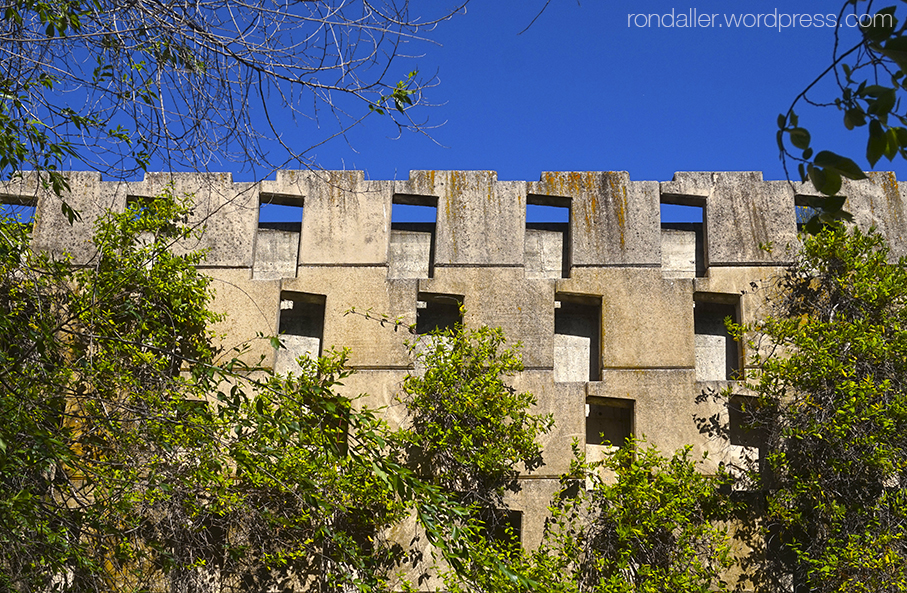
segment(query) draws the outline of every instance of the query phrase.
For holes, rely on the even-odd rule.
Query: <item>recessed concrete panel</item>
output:
[[[280,340],[283,347],[277,350],[275,354],[274,373],[290,373],[299,374],[302,369],[297,362],[299,358],[304,358],[317,359],[320,354],[320,350],[321,340],[316,337],[292,335],[281,335]]]
[[[390,235],[390,241],[388,259],[388,278],[394,279],[417,278],[429,278],[433,270],[434,244],[435,225],[422,223],[402,223],[393,225]]]
[[[260,280],[271,280],[285,278],[293,278],[296,274],[300,236],[299,232],[259,228],[257,233],[254,264],[252,271],[252,278]]]
[[[495,171],[411,171],[409,180],[395,183],[395,193],[437,197],[436,265],[492,265],[523,266],[523,237],[526,203],[525,182],[499,182]]]
[[[350,348],[350,364],[357,367],[408,367],[412,362],[403,343],[408,336],[407,327],[415,323],[416,301],[416,280],[386,280],[387,270],[385,266],[353,266],[349,267],[321,266],[310,267],[300,266],[296,279],[285,279],[282,283],[282,290],[326,295],[323,352],[331,348]],[[403,325],[396,328],[393,321],[399,317]],[[381,323],[383,315],[387,316],[385,323]]]
[[[566,197],[571,199],[571,258],[573,266],[595,266],[624,264],[660,266],[659,198],[657,182],[632,182],[627,172],[544,172],[539,182],[529,183],[527,188],[528,194]]]
[[[253,365],[258,364],[263,359],[264,366],[273,367],[274,350],[267,338],[258,337],[258,333],[268,337],[277,335],[280,297],[280,281],[254,281],[249,279],[249,269],[204,268],[203,272],[212,278],[211,286],[216,294],[211,306],[212,310],[226,313],[225,319],[212,326],[212,331],[217,335],[225,335],[222,344],[226,351],[223,356],[228,360],[234,356],[231,349],[249,346],[240,358],[247,363]]]
[[[532,279],[544,278],[551,279],[556,279],[569,276],[569,260],[565,251],[565,237],[567,224],[559,225],[555,223],[532,223],[527,225],[524,238],[524,261],[526,277]]]
[[[697,381],[720,381],[736,379],[740,366],[739,350],[737,342],[731,336],[726,325],[726,318],[736,323],[739,319],[736,303],[714,301],[696,294],[694,298],[694,314],[696,377]]]
[[[557,293],[601,296],[602,308],[602,335],[601,358],[603,368],[693,367],[692,281],[663,279],[660,268],[581,268],[573,270],[573,278],[557,281]]]
[[[796,222],[794,210],[794,191],[786,181],[763,181],[761,172],[676,172],[672,181],[660,183],[661,194],[671,200],[678,200],[698,198],[705,201],[706,246],[708,266],[717,266],[767,264],[782,262],[783,246],[796,243]],[[768,252],[761,246],[773,246],[778,249]]]
[[[518,336],[523,345],[522,354],[525,366],[551,369],[553,364],[554,306],[554,280],[526,280],[521,268],[458,267],[454,268],[438,268],[434,279],[419,280],[419,292],[426,293],[463,295],[466,312],[464,323],[468,326],[475,327],[484,325],[502,328],[510,343],[516,342]]]

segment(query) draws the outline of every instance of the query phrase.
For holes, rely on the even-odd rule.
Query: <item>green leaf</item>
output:
[[[886,133],[887,143],[887,147],[884,155],[889,161],[893,161],[894,157],[897,156],[899,147],[899,142],[897,134],[894,128],[889,128]]]
[[[869,123],[869,132],[867,146],[866,157],[872,167],[874,167],[876,163],[886,152],[888,148],[888,140],[885,132],[880,122],[874,119]]]
[[[866,119],[865,114],[861,108],[857,107],[846,110],[844,116],[844,124],[847,129],[851,130],[855,127],[860,127],[866,124]]]
[[[842,179],[840,174],[833,170],[822,169],[811,165],[808,169],[808,175],[817,191],[826,195],[834,195],[840,190],[842,183]]]
[[[795,147],[801,149],[805,149],[809,148],[811,138],[809,133],[806,129],[797,127],[789,130],[790,140]]]
[[[821,151],[815,157],[813,162],[815,166],[820,167],[829,171],[833,171],[844,177],[855,180],[868,178],[858,165],[852,160],[830,151]]]
[[[885,39],[891,35],[896,27],[897,21],[894,15],[896,7],[891,6],[882,9],[877,12],[867,26],[860,27],[865,37],[872,42],[879,42]]]

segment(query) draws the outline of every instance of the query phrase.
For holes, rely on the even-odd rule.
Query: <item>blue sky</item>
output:
[[[361,169],[372,179],[406,178],[410,169],[488,169],[498,171],[499,179],[536,179],[546,170],[627,170],[635,180],[668,180],[677,170],[760,170],[769,179],[784,178],[775,141],[776,119],[801,89],[830,63],[834,30],[828,26],[790,27],[727,27],[727,19],[760,14],[808,14],[833,13],[834,3],[807,1],[768,2],[764,0],[675,2],[656,0],[623,3],[588,0],[555,0],[529,30],[521,34],[545,0],[504,1],[472,0],[466,12],[439,26],[433,37],[440,45],[422,44],[410,49],[424,56],[397,63],[402,77],[412,67],[427,75],[436,71],[441,83],[429,97],[441,105],[420,112],[436,125],[432,137],[404,133],[400,139],[386,117],[371,116],[345,140],[337,140],[315,151],[320,165],[330,169]],[[812,131],[815,150],[828,149],[860,158],[866,169],[864,129],[850,132],[841,126],[842,113],[833,108],[801,110],[801,124]],[[690,14],[717,15],[717,27],[659,28],[651,18],[628,17],[632,14]],[[876,168],[905,174],[904,163],[881,161]],[[833,99],[833,94],[818,92],[815,99]]]
[[[438,106],[420,112],[435,127],[431,137],[404,133],[400,138],[387,117],[373,116],[342,140],[334,141],[316,150],[317,162],[327,169],[361,169],[372,179],[406,178],[410,169],[496,169],[501,180],[537,180],[543,170],[627,170],[633,180],[669,180],[676,170],[758,170],[768,179],[784,179],[775,139],[777,115],[831,62],[834,30],[827,24],[838,8],[832,3],[799,0],[687,1],[642,0],[630,3],[589,0],[554,0],[530,29],[520,34],[544,4],[544,0],[502,1],[472,0],[466,12],[439,26],[432,37],[437,44],[416,44],[409,50],[422,56],[397,63],[401,78],[414,67],[424,74],[437,73],[440,83],[429,96]],[[842,125],[842,113],[833,108],[799,110],[800,123],[811,131],[815,150],[827,149],[854,157],[865,169],[865,128],[847,132]],[[692,11],[708,26],[666,28],[672,19],[630,15],[674,15],[675,26]],[[876,169],[896,171],[905,180],[905,162],[881,160]],[[830,80],[810,95],[817,100],[834,99]],[[854,30],[843,32],[843,42],[857,40]],[[777,27],[795,20],[797,26]],[[763,14],[778,14],[766,22]],[[310,139],[300,134],[300,145]]]
[[[553,0],[530,29],[520,34],[542,8],[546,0],[471,0],[467,11],[440,25],[431,35],[432,42],[413,43],[403,50],[417,57],[395,61],[391,73],[402,79],[415,68],[425,77],[437,76],[439,84],[427,98],[438,106],[413,111],[414,118],[429,121],[431,136],[398,131],[387,116],[373,114],[344,138],[335,139],[313,151],[317,164],[327,169],[360,169],[371,179],[405,179],[411,169],[494,169],[501,180],[537,180],[544,170],[626,170],[634,180],[669,180],[676,170],[757,170],[768,179],[784,179],[775,139],[777,115],[788,107],[792,99],[830,63],[834,38],[826,16],[840,8],[835,2],[752,0],[638,0],[632,3],[597,0]],[[801,125],[811,130],[815,151],[827,149],[853,157],[865,168],[865,128],[847,132],[841,123],[842,113],[833,108],[799,110]],[[296,128],[288,120],[277,125],[286,131],[283,139],[299,151],[319,142],[334,129],[326,119],[322,129]],[[662,27],[673,19],[648,17],[674,14],[675,25],[692,10],[710,26]],[[214,170],[232,170],[236,180],[252,180],[263,172],[243,172],[239,166],[226,161]],[[897,171],[898,178],[907,180],[907,162],[881,160],[876,169]],[[445,0],[412,0],[411,11],[436,10]],[[771,26],[803,14],[824,16],[789,27]],[[834,98],[832,85],[824,84],[811,96],[818,101]],[[777,14],[768,26],[763,16],[755,26],[757,15]],[[853,30],[844,32],[844,42],[858,39]]]

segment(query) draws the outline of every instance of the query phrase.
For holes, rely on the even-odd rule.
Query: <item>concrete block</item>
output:
[[[259,186],[251,183],[234,183],[230,173],[147,173],[142,181],[126,183],[127,198],[153,198],[169,187],[177,197],[190,196],[194,206],[188,222],[202,231],[200,237],[180,242],[173,250],[178,253],[201,250],[207,250],[206,265],[210,267],[251,267],[257,228],[259,201]]]
[[[433,259],[434,230],[426,227],[435,225],[423,225],[413,224],[403,228],[395,228],[391,229],[388,259],[388,278],[392,279],[421,278],[428,278],[433,270]],[[422,226],[426,230],[419,230]]]
[[[697,240],[695,232],[689,231],[662,229],[661,234],[662,262],[662,274],[664,278],[691,279],[697,276]]]
[[[557,281],[557,293],[598,296],[602,298],[602,324],[601,359],[603,368],[687,367],[692,369],[694,365],[693,348],[692,281],[663,279],[660,268],[586,268],[574,270],[573,278]]]
[[[605,369],[601,382],[587,383],[587,396],[634,400],[634,429],[637,438],[644,437],[648,443],[655,445],[665,455],[670,455],[676,450],[687,445],[693,445],[692,455],[696,460],[705,452],[714,457],[705,467],[705,471],[714,471],[728,444],[720,440],[710,441],[701,434],[695,420],[726,412],[726,407],[717,401],[696,402],[704,386],[696,383],[693,369],[643,369],[627,370]]]
[[[535,224],[535,228],[526,227],[524,241],[524,262],[526,278],[535,279],[541,278],[550,279],[558,279],[569,275],[569,269],[565,269],[565,233],[561,230],[552,229],[556,225],[545,225],[550,228],[538,228],[543,226]]]
[[[299,261],[299,265],[386,265],[389,240],[393,182],[365,181],[362,171],[285,171],[278,173],[275,181],[262,184],[262,190],[287,200],[294,196],[303,196],[303,217]]]
[[[535,478],[555,478],[568,472],[573,457],[572,443],[576,440],[582,443],[585,433],[585,385],[581,383],[553,383],[551,371],[528,370],[515,377],[511,383],[512,387],[520,392],[532,392],[538,401],[532,412],[541,415],[552,414],[555,424],[551,431],[540,438],[539,442],[542,447],[544,465],[533,472]]]
[[[529,183],[527,188],[528,194],[571,198],[571,262],[573,266],[640,265],[660,266],[659,196],[657,182],[632,182],[627,172],[544,172],[539,182]]]
[[[71,189],[60,198],[44,187],[37,174],[28,173],[0,184],[0,194],[6,197],[2,201],[26,203],[36,205],[32,247],[39,251],[45,251],[59,257],[66,253],[70,254],[74,264],[87,264],[94,258],[96,251],[91,242],[95,221],[107,211],[121,211],[125,203],[125,194],[121,184],[102,182],[100,174],[92,172],[65,172]],[[81,220],[70,223],[61,208],[63,200],[81,214]]]
[[[844,208],[853,214],[855,223],[864,230],[874,227],[885,237],[891,249],[892,260],[907,255],[907,215],[905,211],[907,199],[907,185],[900,185],[893,172],[868,172],[869,180],[853,181],[845,179],[839,194],[847,197]],[[795,185],[797,195],[810,196],[819,195],[809,182]]]
[[[396,182],[394,193],[436,197],[437,203],[436,266],[476,265],[521,266],[523,262],[523,239],[526,204],[524,182],[498,182],[495,171],[411,171],[409,180]]]
[[[259,229],[257,233],[254,263],[252,269],[252,278],[259,280],[272,280],[284,278],[293,278],[296,274],[300,236],[300,232],[287,231],[272,229]]]
[[[350,365],[364,368],[409,367],[412,363],[403,341],[409,336],[405,327],[415,323],[416,301],[416,280],[386,280],[387,268],[383,266],[299,266],[297,278],[282,280],[282,290],[325,295],[325,311],[323,353],[332,348],[350,348]],[[381,325],[380,318],[386,314],[390,320],[401,317],[404,326],[395,331],[393,323]],[[367,319],[365,313],[377,318]],[[358,313],[347,313],[354,308]]]
[[[248,364],[258,364],[263,356],[265,366],[274,367],[274,350],[268,339],[256,337],[259,333],[268,337],[277,335],[280,300],[280,286],[278,281],[254,281],[249,278],[250,269],[203,268],[203,272],[212,278],[211,286],[216,294],[211,306],[212,310],[226,313],[225,318],[211,328],[215,334],[224,336],[221,344],[225,351],[223,356],[229,359],[236,355],[233,349],[248,346],[248,350],[238,357]]]
[[[526,280],[521,268],[458,267],[436,269],[435,279],[419,280],[419,293],[463,295],[466,314],[464,321],[467,326],[477,327],[483,325],[502,328],[510,343],[521,341],[523,345],[522,353],[524,364],[527,368],[553,368],[554,304],[554,280]]]
[[[701,200],[705,205],[706,259],[708,266],[725,266],[782,263],[783,246],[796,243],[796,223],[793,191],[786,181],[763,181],[761,172],[676,172],[672,181],[659,184],[663,202]],[[770,245],[778,249],[768,252],[759,247]]]

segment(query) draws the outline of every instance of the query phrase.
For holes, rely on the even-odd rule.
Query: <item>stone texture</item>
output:
[[[731,353],[721,314],[697,323],[696,306],[704,302],[729,303],[744,324],[764,315],[776,286],[772,279],[791,260],[798,244],[794,205],[797,196],[811,195],[808,186],[765,180],[756,172],[680,172],[669,182],[631,181],[627,172],[544,172],[538,182],[499,181],[494,171],[412,171],[406,181],[367,181],[361,172],[278,171],[274,180],[258,184],[234,183],[229,174],[149,174],[139,182],[110,183],[91,173],[71,173],[68,202],[82,213],[82,221],[71,225],[61,216],[59,199],[44,190],[33,175],[0,184],[0,201],[37,202],[33,248],[73,254],[75,264],[90,263],[95,251],[90,242],[92,222],[106,210],[122,211],[129,199],[152,197],[172,183],[176,193],[192,193],[198,203],[191,219],[202,230],[201,238],[176,246],[175,250],[208,249],[204,272],[213,278],[213,308],[227,316],[214,327],[228,356],[241,346],[244,361],[280,371],[296,369],[296,357],[346,347],[356,372],[338,390],[356,399],[353,406],[375,408],[394,427],[406,422],[405,409],[398,398],[404,377],[417,370],[405,342],[418,339],[408,330],[431,315],[416,307],[463,301],[466,325],[502,327],[510,345],[521,341],[525,370],[508,383],[537,397],[536,412],[552,415],[556,427],[540,439],[545,465],[521,476],[522,489],[507,499],[522,515],[523,544],[531,548],[540,540],[548,502],[570,464],[574,439],[592,456],[604,456],[606,448],[586,435],[603,423],[586,410],[623,401],[632,406],[632,431],[668,453],[690,443],[694,457],[709,452],[706,472],[753,451],[703,435],[696,421],[728,422],[726,402],[713,395],[734,384],[726,381],[729,358],[747,359],[752,352]],[[845,182],[842,192],[860,227],[876,226],[890,241],[894,255],[907,255],[906,189],[890,173],[871,173],[869,181]],[[280,331],[281,301],[291,292],[316,302],[323,322],[283,338],[288,348],[276,352],[267,338]],[[258,227],[258,208],[261,201],[304,207],[301,232]],[[659,202],[704,206],[703,226],[661,225]],[[437,205],[436,225],[391,224],[392,203]],[[526,225],[526,202],[571,207],[570,225]],[[406,545],[418,532],[410,521],[388,535]],[[431,554],[424,537],[411,547]]]

